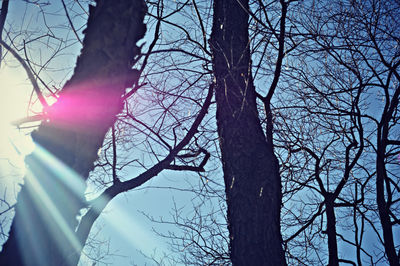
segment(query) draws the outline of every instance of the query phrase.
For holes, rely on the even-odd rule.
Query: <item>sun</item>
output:
[[[12,125],[12,122],[27,116],[28,104],[32,88],[26,79],[26,75],[21,68],[17,67],[12,68],[2,64],[0,71],[0,78],[1,82],[0,89],[0,176],[5,176],[13,168],[24,168],[23,157],[33,150],[34,145],[27,130],[23,131]]]

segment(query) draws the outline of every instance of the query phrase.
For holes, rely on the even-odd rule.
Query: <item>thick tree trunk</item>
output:
[[[248,30],[248,0],[214,0],[214,16],[212,32],[210,43],[213,51],[213,66],[216,82],[217,122],[221,150],[228,210],[228,226],[230,234],[230,249],[232,264],[237,265],[286,265],[285,261],[280,230],[281,185],[278,169],[278,162],[273,152],[272,144],[267,142],[257,113],[255,90],[251,74],[251,63]]]
[[[334,206],[334,198],[332,194],[328,194],[325,205],[326,206],[327,226],[328,243],[329,261],[328,266],[339,266],[338,253],[336,230],[336,220]]]
[[[59,101],[46,111],[48,122],[43,122],[39,129],[32,134],[32,138],[38,146],[37,151],[25,159],[29,169],[24,184],[18,196],[13,223],[7,240],[0,255],[0,265],[77,265],[83,244],[76,238],[75,231],[78,222],[76,218],[85,202],[84,198],[85,182],[90,171],[93,170],[98,151],[102,144],[106,133],[115,121],[115,117],[123,108],[122,96],[128,83],[132,78],[131,61],[139,53],[135,43],[144,36],[145,27],[143,23],[146,7],[143,0],[124,0],[116,1],[98,0],[96,7],[91,7],[82,52],[78,59],[73,77],[67,82],[60,95]],[[53,156],[69,167],[65,168],[51,164]],[[69,172],[62,169],[72,169],[75,173]],[[76,173],[78,180],[73,179]]]

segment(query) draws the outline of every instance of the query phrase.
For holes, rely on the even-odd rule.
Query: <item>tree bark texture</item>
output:
[[[251,73],[251,64],[248,29],[248,11],[249,5],[247,0],[215,0],[213,24],[210,43],[213,54],[213,68],[216,80],[217,124],[221,150],[227,203],[228,228],[230,233],[230,254],[233,265],[286,265],[280,230],[281,187],[277,158],[273,152],[272,143],[267,143],[265,135],[262,129],[257,109],[255,89]]]
[[[136,78],[133,74],[137,72],[131,69],[133,60],[140,52],[135,43],[143,38],[145,31],[144,18],[146,7],[144,0],[121,0],[117,1],[105,0],[97,0],[95,6],[90,6],[87,26],[81,54],[78,58],[72,78],[65,84],[57,102],[45,111],[47,120],[32,135],[34,142],[43,150],[61,161],[78,175],[81,182],[75,182],[71,172],[61,172],[47,161],[34,153],[26,158],[28,172],[18,197],[15,209],[15,215],[7,241],[0,255],[0,265],[74,265],[78,263],[83,243],[77,242],[75,231],[78,222],[77,217],[85,202],[84,196],[85,184],[89,172],[93,170],[98,151],[104,140],[105,135],[116,119],[116,115],[122,111],[123,105],[122,97],[129,82]]]
[[[335,198],[332,193],[329,193],[326,198],[325,207],[326,205],[327,227],[328,243],[329,261],[328,266],[337,266],[339,265],[338,254],[338,250],[336,234],[336,219],[335,215],[334,202]]]

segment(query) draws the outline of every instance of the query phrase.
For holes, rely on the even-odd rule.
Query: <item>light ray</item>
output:
[[[156,247],[162,249],[164,249],[156,239],[144,228],[139,224],[127,210],[127,209],[120,205],[121,204],[118,199],[111,204],[102,216],[108,225],[110,225],[112,230],[113,230],[123,239],[131,246],[137,248],[135,249],[141,250],[144,254],[148,255],[152,253]]]
[[[51,216],[55,223],[50,223],[48,224],[56,239],[57,239],[56,233],[60,231],[63,235],[69,242],[76,251],[80,252],[81,246],[74,233],[70,228],[65,220],[42,186],[38,181],[35,175],[29,170],[25,179],[29,186],[33,188],[36,196],[38,196],[33,198],[35,202],[36,206],[41,206],[38,211],[41,211],[42,216]]]
[[[58,159],[43,147],[37,144],[34,150],[26,159],[27,163],[29,167],[25,179],[26,185],[31,189],[32,203],[40,213],[41,219],[47,223],[46,228],[54,237],[55,242],[61,249],[66,243],[61,242],[67,240],[69,244],[75,251],[80,253],[82,248],[75,232],[63,216],[64,213],[68,213],[70,206],[72,211],[77,209],[75,204],[80,204],[81,207],[86,206],[86,200],[82,197],[86,186],[85,182],[75,171]],[[120,205],[117,200],[107,207],[109,213],[103,213],[102,217],[111,231],[116,233],[117,237],[130,245],[132,248],[140,250],[147,254],[152,254],[154,248],[161,246],[149,232],[134,220],[127,209]],[[24,208],[24,225],[27,230],[34,230],[34,225],[31,224],[32,220],[29,218],[31,210]],[[34,246],[35,257],[39,257],[40,262],[40,249]],[[40,239],[40,235],[34,234],[31,242],[35,239]],[[59,206],[63,206],[64,210],[58,210]],[[100,209],[96,212],[101,213],[104,209]]]

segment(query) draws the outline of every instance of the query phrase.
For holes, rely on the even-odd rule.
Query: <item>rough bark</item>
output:
[[[327,227],[328,243],[329,261],[328,266],[337,266],[339,265],[338,254],[338,250],[336,234],[336,221],[334,205],[334,201],[335,199],[332,193],[330,193],[326,198],[325,207],[326,205]]]
[[[0,256],[0,265],[76,265],[79,259],[81,248],[75,234],[77,223],[76,217],[85,202],[84,198],[85,182],[89,173],[94,167],[94,162],[97,158],[97,153],[103,142],[106,133],[114,123],[117,115],[123,108],[122,96],[135,71],[131,70],[131,63],[139,51],[135,43],[144,36],[145,27],[143,23],[146,7],[143,0],[124,0],[116,1],[98,0],[95,7],[91,6],[82,50],[77,62],[73,76],[65,85],[57,102],[46,111],[47,122],[43,122],[39,129],[32,133],[32,138],[39,147],[58,159],[79,175],[81,183],[74,181],[73,174],[66,172],[61,173],[46,161],[39,157],[34,153],[26,158],[26,163],[29,170],[17,199],[16,212],[7,241]]]
[[[278,169],[278,162],[273,152],[272,144],[267,142],[257,113],[255,88],[252,80],[248,30],[248,0],[215,0],[213,25],[210,43],[213,53],[213,68],[216,80],[217,124],[221,150],[228,210],[227,214],[230,237],[230,252],[232,263],[236,265],[286,265],[285,261],[280,230],[281,185]]]

